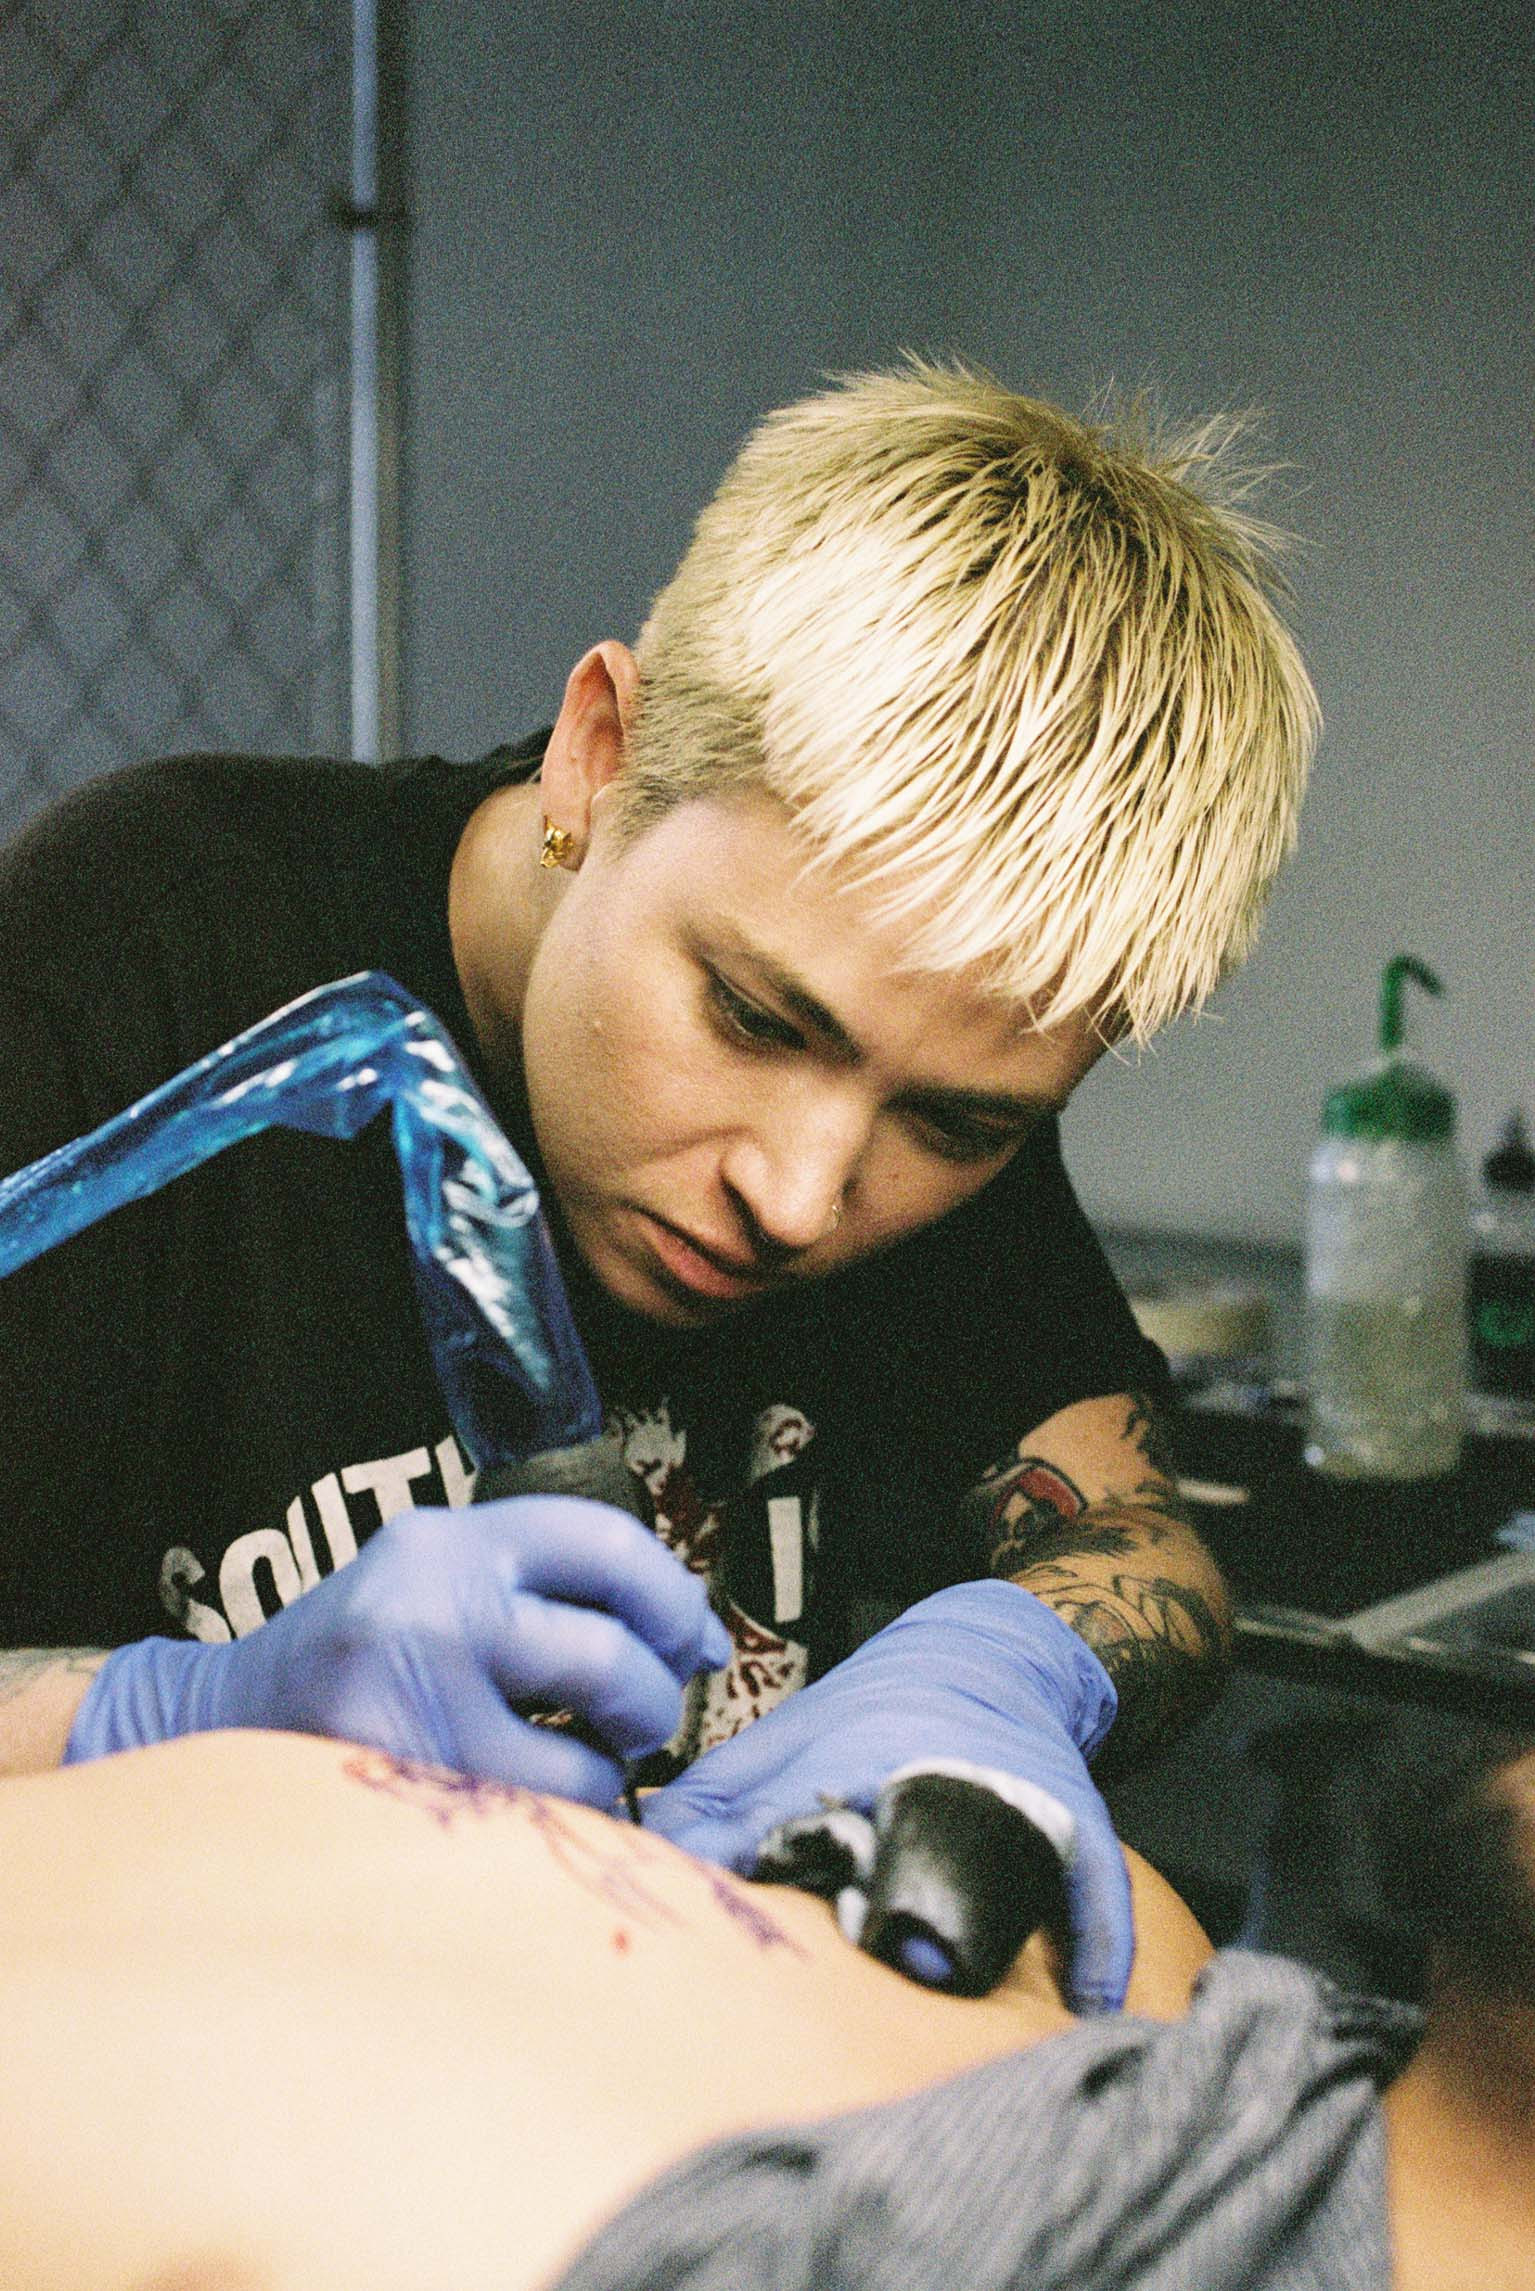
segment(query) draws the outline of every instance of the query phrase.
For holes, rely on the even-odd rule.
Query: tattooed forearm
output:
[[[1099,1761],[1100,1769],[1133,1764],[1169,1744],[1219,1695],[1230,1658],[1230,1615],[1223,1582],[1177,1492],[1170,1442],[1147,1397],[1130,1395],[1121,1421],[1108,1426],[1113,1491],[1091,1499],[1055,1464],[1027,1451],[987,1475],[968,1499],[968,1523],[991,1574],[1016,1581],[1049,1604],[1089,1643],[1115,1681],[1120,1715]]]
[[[1230,1658],[1230,1619],[1219,1578],[1206,1581],[1123,1567],[1088,1572],[1077,1562],[1047,1561],[1013,1577],[1047,1603],[1088,1643],[1115,1683],[1120,1712],[1095,1766],[1101,1779],[1131,1767],[1167,1748],[1216,1700],[1224,1685]],[[1117,1547],[1106,1539],[1097,1549],[1112,1553]],[[1133,1540],[1127,1536],[1119,1547],[1133,1552]]]
[[[1129,1396],[1130,1405],[1124,1436],[1145,1458],[1151,1472],[1171,1486],[1177,1476],[1171,1440],[1165,1420],[1158,1412],[1150,1396],[1144,1393],[1134,1393]]]
[[[1008,1576],[1039,1559],[1087,1548],[1102,1552],[1124,1551],[1130,1546],[1116,1539],[1111,1513],[1128,1506],[1137,1514],[1133,1542],[1159,1541],[1165,1526],[1175,1537],[1194,1533],[1191,1515],[1178,1498],[1172,1460],[1165,1433],[1145,1395],[1131,1395],[1117,1436],[1127,1469],[1111,1501],[1090,1503],[1080,1488],[1058,1465],[1021,1447],[1019,1455],[988,1472],[968,1497],[965,1508],[970,1532],[981,1540],[986,1568],[994,1575]]]
[[[1053,1563],[1082,1558],[1122,1558],[1196,1539],[1192,1521],[1175,1501],[1166,1503],[1138,1492],[1133,1498],[1112,1500],[1093,1505],[1068,1518],[1035,1509],[1011,1523],[1007,1533],[991,1552],[989,1572],[997,1576],[1014,1576]]]
[[[107,1658],[101,1650],[52,1648],[48,1649],[19,1649],[0,1652],[0,1704],[7,1703],[28,1692],[50,1673],[63,1677],[87,1677],[93,1674]]]

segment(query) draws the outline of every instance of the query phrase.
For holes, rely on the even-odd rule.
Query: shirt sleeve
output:
[[[1410,2037],[1366,2000],[1345,2000],[1302,1967],[1232,1951],[1215,1961],[1186,2020],[1168,2025],[1108,2016],[903,2100],[803,2127],[754,2133],[704,2149],[651,2186],[598,2235],[558,2287],[565,2291],[851,2291],[1076,2291],[1088,2283],[1110,2291],[1283,2291],[1323,2282],[1338,2291],[1387,2291],[1390,2274],[1379,2092],[1410,2049]]]

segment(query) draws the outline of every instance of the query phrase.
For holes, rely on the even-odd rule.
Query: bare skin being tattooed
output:
[[[573,1820],[561,1801],[520,1786],[482,1780],[447,1769],[361,1747],[346,1755],[341,1770],[346,1779],[425,1814],[439,1829],[452,1830],[464,1824],[510,1817],[531,1830],[563,1873],[631,1924],[652,1929],[684,1926],[690,1921],[645,1876],[646,1859],[660,1864],[671,1877],[678,1865],[671,1849],[632,1826],[612,1823],[610,1835],[587,1820]],[[714,1909],[761,1950],[784,1949],[802,1956],[800,1944],[730,1874],[706,1863],[687,1865]],[[629,1935],[615,1934],[615,1944],[627,1949]]]
[[[1118,1455],[1132,1454],[1141,1468],[1127,1478],[1121,1466],[1102,1487],[1070,1477],[1043,1452],[1049,1441],[1036,1436],[1027,1449],[986,1473],[965,1506],[969,1524],[983,1533],[988,1572],[1017,1582],[1045,1602],[1087,1641],[1113,1679],[1120,1696],[1120,1715],[1099,1762],[1100,1773],[1133,1765],[1168,1744],[1214,1699],[1222,1686],[1230,1647],[1230,1618],[1224,1590],[1179,1496],[1167,1436],[1147,1395],[1082,1404],[1105,1415],[1103,1432],[1119,1437]]]

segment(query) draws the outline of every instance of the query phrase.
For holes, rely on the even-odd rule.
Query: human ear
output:
[[[590,649],[570,672],[561,708],[539,774],[544,817],[566,833],[578,850],[583,850],[590,834],[592,805],[623,769],[627,730],[638,695],[638,667],[631,650],[621,643],[609,640]]]

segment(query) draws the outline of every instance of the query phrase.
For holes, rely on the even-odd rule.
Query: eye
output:
[[[989,1161],[1006,1155],[1021,1143],[1025,1132],[1015,1127],[1001,1128],[959,1116],[916,1111],[911,1116],[914,1129],[927,1149],[941,1159],[959,1164]]]
[[[729,1040],[756,1048],[799,1048],[803,1041],[798,1029],[769,1009],[742,994],[720,975],[711,971],[708,975],[708,990],[711,1009],[717,1028]]]

